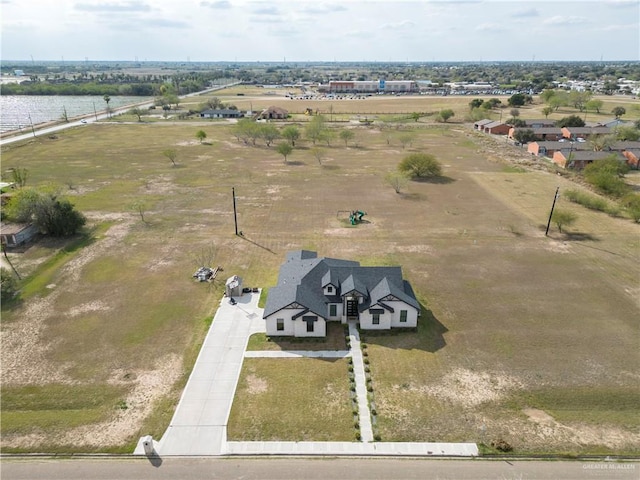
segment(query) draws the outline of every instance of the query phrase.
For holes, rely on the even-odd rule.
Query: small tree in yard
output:
[[[299,139],[301,134],[299,129],[294,125],[289,125],[282,130],[281,136],[290,142],[291,146],[295,148],[295,141]]]
[[[293,148],[289,143],[283,142],[279,143],[276,150],[280,154],[284,157],[284,162],[287,163],[287,156],[292,153],[293,149]]]
[[[138,120],[138,122],[141,122],[141,116],[145,113],[143,112],[145,111],[138,107],[134,107],[127,113],[137,116]]]
[[[202,144],[205,139],[207,138],[207,133],[202,130],[198,130],[196,133],[196,137],[199,141]]]
[[[391,172],[385,176],[385,179],[388,184],[393,187],[396,193],[400,194],[402,190],[407,186],[409,180],[409,176],[405,172],[395,171],[396,172]]]
[[[341,139],[345,142],[345,147],[349,146],[348,145],[348,141],[354,138],[355,135],[352,130],[346,129],[340,131],[339,135]]]
[[[442,121],[446,123],[447,121],[455,115],[454,111],[450,109],[445,109],[440,112],[439,116],[442,120]]]
[[[408,144],[410,146],[413,140],[414,136],[411,132],[406,132],[399,136],[399,140],[401,144],[403,150]]]
[[[552,220],[557,226],[560,233],[562,233],[562,226],[569,226],[573,224],[577,220],[577,216],[573,213],[568,211],[559,209],[555,209],[552,216]]]
[[[440,164],[433,155],[422,153],[415,153],[407,156],[401,161],[398,167],[399,171],[405,173],[412,178],[427,178],[440,176],[442,172]]]
[[[612,114],[614,114],[615,118],[618,119],[626,113],[626,109],[624,107],[618,106],[614,108],[613,107]]]
[[[163,151],[163,155],[169,159],[172,163],[173,167],[177,166],[176,161],[177,155],[177,151],[174,149],[166,149]]]
[[[547,106],[542,109],[543,116],[544,115],[545,115],[545,119],[549,117],[547,116],[552,113],[553,113],[554,110],[553,107]]]
[[[418,112],[412,112],[410,116],[415,122],[419,122],[418,121],[422,115]]]
[[[260,137],[264,140],[267,147],[270,147],[271,143],[275,140],[280,137],[280,131],[274,125],[270,124],[264,124],[260,126]]]
[[[319,165],[322,165],[322,162],[325,156],[325,152],[323,148],[318,147],[314,147],[311,151],[314,157],[317,161]]]

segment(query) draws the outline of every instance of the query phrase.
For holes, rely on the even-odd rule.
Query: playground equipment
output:
[[[337,213],[338,217],[341,213],[348,213],[349,215],[349,221],[351,225],[355,225],[362,222],[364,217],[367,213],[363,211],[359,210],[355,210],[349,211],[344,210],[342,211],[338,211]]]

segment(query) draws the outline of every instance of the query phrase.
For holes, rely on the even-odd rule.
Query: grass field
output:
[[[250,286],[271,287],[288,249],[316,249],[320,255],[357,260],[365,264],[399,264],[427,309],[417,335],[367,336],[379,430],[383,440],[491,442],[501,437],[521,452],[638,452],[640,448],[638,352],[640,229],[628,219],[611,217],[559,199],[561,207],[576,212],[578,220],[563,236],[553,227],[548,238],[543,233],[555,189],[577,188],[571,181],[524,161],[515,169],[510,162],[524,157],[521,149],[487,140],[463,124],[432,124],[428,116],[416,124],[400,124],[416,131],[411,146],[402,149],[395,130],[389,139],[376,128],[351,124],[356,136],[347,149],[339,140],[326,149],[323,164],[319,166],[307,142],[300,142],[286,164],[274,148],[244,146],[236,141],[227,122],[173,121],[146,123],[103,123],[67,130],[56,136],[3,147],[3,170],[18,165],[29,169],[29,185],[55,183],[89,219],[93,240],[72,239],[68,246],[60,242],[43,242],[8,256],[26,280],[24,301],[2,307],[2,451],[131,451],[138,435],[150,433],[159,438],[168,424],[228,275],[239,274]],[[347,368],[342,361],[284,360],[252,359],[246,365],[233,409],[229,438],[354,439],[349,398]],[[432,152],[444,165],[445,182],[413,182],[399,195],[383,179],[408,152]],[[437,111],[446,100],[401,97],[394,111]],[[194,282],[191,274],[204,262],[225,268],[214,284]],[[351,228],[338,212],[356,209],[367,211],[366,222]],[[286,383],[305,385],[304,374],[319,378],[311,390],[289,395]],[[320,411],[305,410],[294,399],[317,395]],[[234,235],[231,188],[236,188],[240,237]],[[451,99],[458,123],[463,117],[469,97]],[[354,113],[370,108],[365,101],[333,105]],[[394,116],[393,104],[376,98],[376,108]],[[309,424],[309,417],[335,411],[330,421]],[[168,147],[178,151],[176,168],[161,152]],[[267,391],[257,394],[247,382],[252,374]],[[194,136],[199,128],[207,132],[207,143],[201,145]],[[535,108],[522,109],[522,117],[541,117]],[[283,424],[282,406],[304,416],[289,415]],[[136,213],[134,205],[143,205],[145,223]],[[257,108],[257,100],[234,95],[230,98],[250,102]],[[69,390],[77,391],[77,402],[66,399]]]

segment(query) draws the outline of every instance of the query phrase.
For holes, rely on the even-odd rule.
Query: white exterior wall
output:
[[[394,313],[391,314],[391,328],[401,327],[408,328],[417,327],[418,311],[413,307],[408,305],[403,302],[399,301],[388,301],[384,303],[394,309]],[[400,310],[407,310],[407,321],[402,323],[400,321]]]
[[[326,337],[326,322],[324,318],[318,316],[316,322],[314,322],[314,332],[307,332],[307,323],[300,317],[293,321],[295,331],[294,335],[297,337]]]
[[[314,332],[307,332],[307,323],[303,321],[301,316],[294,320],[291,318],[304,310],[299,308],[297,309],[283,309],[265,318],[266,326],[266,334],[269,336],[284,336],[307,337],[322,337],[326,336],[326,319],[318,316],[316,322],[314,322]],[[278,317],[284,319],[284,331],[277,331],[277,321]],[[310,311],[309,313],[302,316],[314,316]],[[340,306],[337,313],[341,313],[341,308]],[[340,317],[338,316],[334,319],[338,320]]]
[[[360,314],[359,322],[362,329],[379,330],[387,330],[391,329],[391,313],[384,309],[384,313],[380,314],[380,324],[372,324],[373,316],[366,310]]]
[[[415,308],[400,301],[385,301],[384,303],[394,309],[393,313],[385,309],[384,308],[384,313],[380,314],[380,323],[375,326],[372,322],[372,317],[368,309],[360,314],[360,327],[363,329],[371,329],[382,330],[394,328],[412,328],[417,326],[418,312]],[[402,323],[400,321],[400,314],[401,310],[407,310],[407,321]],[[378,306],[374,306],[374,308],[383,308]]]

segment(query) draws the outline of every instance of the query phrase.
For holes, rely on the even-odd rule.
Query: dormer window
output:
[[[329,285],[328,287],[327,285],[327,293],[331,294],[332,292],[333,294],[333,286]]]

